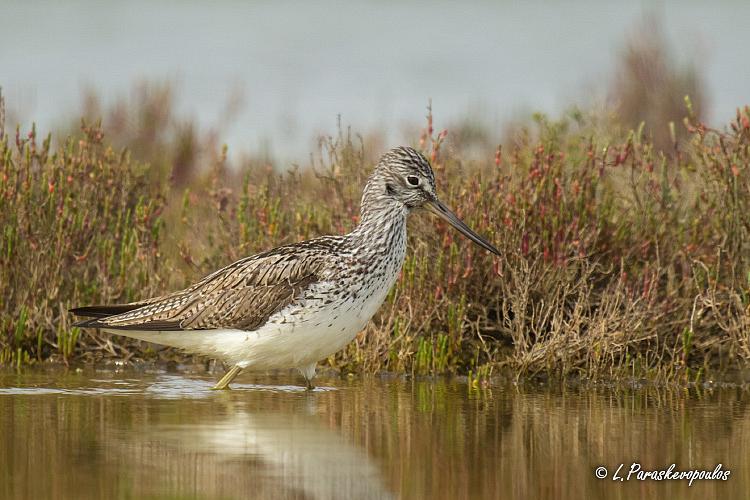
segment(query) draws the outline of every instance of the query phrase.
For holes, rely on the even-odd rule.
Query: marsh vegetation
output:
[[[742,108],[724,130],[711,129],[690,114],[689,102],[683,126],[687,135],[665,150],[656,148],[641,129],[612,132],[580,113],[555,121],[541,115],[493,152],[465,159],[462,148],[428,126],[414,142],[432,158],[442,195],[465,221],[495,242],[504,255],[496,260],[467,243],[440,222],[419,218],[411,224],[411,247],[400,280],[373,322],[348,348],[326,362],[339,370],[487,374],[489,370],[507,366],[520,373],[546,372],[597,377],[641,376],[698,379],[704,373],[744,366],[750,358],[750,110]],[[179,354],[74,329],[66,310],[74,304],[133,300],[185,285],[213,269],[263,249],[324,234],[349,231],[357,222],[360,189],[379,152],[345,129],[321,142],[321,150],[306,168],[289,168],[250,158],[237,169],[227,166],[226,151],[190,152],[197,140],[188,132],[168,134],[169,125],[148,114],[161,96],[149,91],[134,118],[141,124],[123,149],[124,138],[90,123],[57,145],[33,129],[7,132],[0,140],[0,179],[2,334],[0,356],[4,364],[47,360],[93,360],[105,357],[174,359]],[[197,158],[209,157],[210,168],[199,169]]]

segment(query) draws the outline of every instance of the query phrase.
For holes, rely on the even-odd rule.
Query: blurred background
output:
[[[42,131],[67,129],[73,116],[98,114],[108,121],[127,120],[124,108],[142,101],[144,91],[157,94],[156,100],[170,102],[169,114],[190,125],[195,136],[212,135],[229,146],[230,157],[241,154],[270,156],[283,162],[305,161],[319,135],[334,133],[338,119],[358,132],[379,134],[385,146],[414,139],[413,129],[422,124],[429,98],[441,126],[460,124],[496,131],[537,111],[556,115],[574,106],[612,108],[624,122],[636,122],[658,113],[679,122],[684,114],[682,98],[688,92],[706,121],[725,123],[750,96],[750,67],[743,52],[750,43],[750,2],[740,0],[608,2],[585,0],[566,2],[458,2],[380,1],[319,2],[159,1],[101,2],[86,0],[32,2],[4,0],[0,4],[0,83],[6,98],[9,127],[34,121]],[[663,125],[664,116],[652,117]]]

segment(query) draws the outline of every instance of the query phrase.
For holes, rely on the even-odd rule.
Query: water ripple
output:
[[[116,396],[139,395],[144,394],[161,399],[190,398],[200,398],[211,397],[221,392],[211,390],[214,384],[212,380],[200,379],[169,375],[162,375],[154,382],[150,384],[146,381],[132,378],[116,380],[92,379],[88,381],[101,386],[68,388],[62,387],[54,387],[54,380],[48,385],[28,387],[8,387],[0,388],[0,396],[5,395],[15,396],[24,395],[60,395],[93,396],[111,395]],[[294,385],[280,385],[241,383],[234,383],[232,387],[232,392],[246,391],[272,393],[307,393],[306,387]],[[335,387],[315,387],[313,393],[336,391]]]

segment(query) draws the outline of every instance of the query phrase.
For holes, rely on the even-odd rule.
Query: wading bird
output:
[[[426,208],[445,220],[478,245],[498,255],[497,249],[463,223],[437,198],[433,171],[427,159],[413,148],[399,147],[384,154],[368,179],[361,200],[361,220],[357,227],[347,235],[326,236],[280,247],[242,259],[209,275],[186,289],[163,296],[126,304],[89,306],[72,309],[71,313],[90,318],[75,324],[219,358],[232,366],[213,389],[225,389],[243,369],[298,368],[311,390],[317,362],[340,350],[361,331],[380,306],[399,275],[406,252],[406,223],[408,215],[416,209]]]

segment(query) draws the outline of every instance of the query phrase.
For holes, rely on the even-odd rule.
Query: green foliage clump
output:
[[[117,354],[112,345],[71,327],[71,318],[66,309],[74,304],[113,301],[128,301],[156,291],[159,287],[159,252],[162,224],[159,215],[164,207],[164,198],[159,187],[145,182],[146,165],[132,163],[126,153],[118,153],[105,144],[101,128],[84,126],[81,132],[53,150],[49,136],[40,143],[35,129],[23,136],[18,128],[14,137],[3,135],[0,139],[0,245],[0,363],[16,363],[44,359],[51,356],[67,360],[95,349],[105,348]]]

